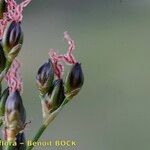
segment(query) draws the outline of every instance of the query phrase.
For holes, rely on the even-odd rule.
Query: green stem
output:
[[[0,83],[1,83],[8,71],[12,63],[13,62],[7,61],[6,62],[6,66],[2,73],[0,75]],[[8,150],[13,150],[14,148],[15,147],[11,144],[8,144],[8,147],[7,145],[5,149]],[[0,126],[2,126],[3,122],[4,121],[0,120]],[[10,143],[11,143],[11,142],[10,141]]]
[[[6,61],[6,65],[4,70],[3,71],[0,75],[0,85],[2,81],[8,71],[10,67],[12,62]],[[6,150],[13,150],[13,146],[11,145],[12,146],[8,146],[7,145]],[[1,117],[0,122],[0,128],[3,124],[3,121]],[[4,147],[0,146],[0,150],[3,150],[3,148]],[[2,118],[2,115],[1,116]]]
[[[15,148],[11,145],[10,145],[6,147],[6,150],[13,150]]]
[[[32,141],[32,143],[35,142],[37,142],[47,127],[46,125],[45,127],[44,123],[39,129]],[[35,145],[30,145],[32,146],[28,146],[27,150],[32,150],[34,146]]]
[[[59,108],[49,115],[47,117],[39,129],[32,141],[32,143],[35,142],[37,142],[43,133],[49,125],[55,118],[63,108],[65,105],[66,104],[70,101],[66,98],[63,102]],[[27,150],[32,150],[34,147],[34,145],[30,145],[32,146],[28,146]]]
[[[5,148],[5,150],[13,150],[14,149],[13,142],[10,141],[9,143]]]

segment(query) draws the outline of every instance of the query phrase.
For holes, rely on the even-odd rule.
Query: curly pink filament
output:
[[[54,70],[54,72],[57,78],[60,79],[62,77],[63,73],[64,67],[60,61],[59,54],[58,56],[54,49],[52,49],[49,51],[49,55],[53,64]]]
[[[69,46],[68,49],[67,53],[62,56],[62,60],[63,59],[65,63],[69,64],[69,65],[77,63],[76,62],[75,57],[72,55],[74,54],[72,54],[75,48],[75,44],[74,40],[72,40],[70,36],[66,30],[64,33],[64,40],[65,38]]]
[[[2,39],[4,31],[6,27],[8,22],[10,21],[14,21],[19,22],[21,21],[23,17],[22,12],[23,12],[23,8],[27,6],[31,1],[32,0],[24,0],[19,4],[17,5],[16,1],[14,0],[5,0],[7,3],[7,10],[4,14],[3,19],[0,19],[0,39]]]
[[[22,79],[20,75],[20,66],[21,68],[20,62],[16,59],[15,59],[12,64],[10,68],[5,77],[5,79],[9,88],[10,92],[13,92],[17,90],[21,92],[22,92],[23,88],[22,83]]]
[[[63,67],[62,62],[63,60],[66,64],[71,65],[76,63],[76,60],[72,53],[73,53],[73,52],[75,48],[75,44],[74,39],[73,41],[67,31],[65,32],[64,33],[64,38],[66,39],[69,46],[66,54],[62,55],[57,54],[54,49],[52,49],[49,51],[49,55],[52,61],[54,68],[54,70],[56,77],[60,79],[60,77],[61,79],[63,75],[64,65]]]
[[[5,28],[7,24],[7,21],[5,17],[4,19],[0,19],[0,39],[2,39]]]
[[[7,4],[7,9],[6,16],[8,19],[9,20],[17,21],[17,22],[21,21],[23,17],[22,12],[23,12],[23,8],[27,6],[31,1],[32,0],[23,0],[18,6],[15,0],[6,0]]]

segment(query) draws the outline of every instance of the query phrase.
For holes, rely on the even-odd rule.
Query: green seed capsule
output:
[[[49,101],[50,104],[50,108],[53,112],[55,110],[61,105],[65,98],[64,89],[63,80],[61,79],[57,79],[59,80],[55,80],[54,83],[53,89],[51,95],[50,96],[50,100],[49,98],[50,102]]]

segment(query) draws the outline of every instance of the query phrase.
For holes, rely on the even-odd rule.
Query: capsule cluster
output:
[[[49,53],[50,55],[50,59],[41,66],[38,71],[36,77],[36,82],[39,92],[41,99],[42,108],[43,112],[43,117],[45,118],[48,114],[53,112],[60,107],[63,102],[67,99],[68,101],[72,99],[75,95],[77,95],[83,85],[84,81],[84,77],[82,69],[80,63],[76,61],[71,51],[69,51],[74,49],[74,45],[73,41],[70,37],[66,39],[70,40],[69,41],[69,47],[67,53],[68,54],[61,55],[55,54],[57,53],[53,51]],[[71,65],[70,69],[67,75],[64,80],[63,74],[64,66],[62,66],[62,65],[63,60],[67,64]],[[66,36],[66,31],[65,34]]]
[[[14,140],[19,141],[20,137],[24,135],[23,131],[26,123],[25,124],[26,118],[26,112],[23,103],[21,95],[22,87],[22,83],[21,78],[19,73],[20,65],[19,61],[16,58],[18,55],[21,49],[23,42],[23,33],[21,25],[22,15],[23,8],[27,6],[31,0],[25,0],[19,4],[15,3],[17,2],[13,0],[0,0],[0,119],[0,127],[3,123],[4,127],[3,134],[5,140],[13,142],[16,141]],[[4,78],[6,82],[8,87],[7,88],[3,90],[2,86],[2,82]],[[20,150],[17,147],[16,150]]]
[[[16,142],[18,146],[11,148],[9,147],[5,149],[14,150],[26,150],[26,142],[24,134],[24,129],[26,125],[26,111],[24,107],[22,98],[21,94],[23,89],[22,86],[22,79],[20,73],[20,63],[16,58],[20,52],[23,42],[23,33],[21,25],[22,15],[23,8],[29,4],[31,0],[24,0],[18,5],[15,0],[0,0],[0,126],[4,125],[3,135],[5,140],[9,142]],[[42,107],[43,117],[46,121],[44,129],[49,122],[55,118],[53,114],[58,110],[62,106],[68,102],[75,96],[76,96],[82,87],[84,82],[84,77],[81,65],[75,58],[73,55],[73,52],[75,48],[75,42],[71,38],[67,32],[64,33],[64,38],[67,42],[68,46],[67,52],[64,54],[57,54],[55,50],[51,49],[49,52],[49,57],[48,61],[41,65],[37,71],[36,80],[36,84],[38,89]],[[70,68],[68,74],[64,78],[64,64],[69,65]],[[3,79],[6,81],[7,85],[6,89],[3,90],[2,83]],[[20,143],[25,143],[21,146]],[[42,134],[42,132],[39,133]]]
[[[20,22],[10,21],[7,25],[4,31],[3,38],[1,39],[0,48],[0,58],[1,56],[0,65],[0,70],[2,74],[6,69],[7,73],[5,76],[5,80],[7,81],[8,88],[3,92],[1,96],[0,107],[1,116],[4,116],[4,120],[5,130],[4,135],[6,140],[9,141],[14,141],[19,133],[19,132],[23,130],[26,118],[25,108],[24,108],[20,92],[21,92],[21,83],[19,78],[18,73],[19,62],[17,62],[16,58],[19,53],[21,46],[23,42],[23,33],[21,28],[21,24]]]
[[[58,108],[63,102],[66,97],[69,100],[73,98],[80,90],[83,84],[84,80],[83,72],[82,71],[81,64],[77,63],[74,64],[71,68],[64,82],[62,78],[60,79],[58,79],[55,77],[53,64],[52,64],[51,60],[48,60],[48,62],[45,62],[39,69],[37,73],[36,79],[36,83],[39,91],[40,96],[42,100],[43,117],[44,117],[50,112],[52,112]]]

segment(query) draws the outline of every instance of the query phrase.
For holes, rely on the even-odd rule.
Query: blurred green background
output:
[[[26,130],[27,137],[31,139],[41,123],[41,111],[40,102],[35,84],[35,77],[38,67],[47,60],[48,56],[47,54],[50,48],[56,48],[58,53],[64,53],[67,47],[63,37],[63,32],[67,30],[75,41],[76,45],[75,56],[82,64],[85,76],[85,81],[84,86],[79,94],[62,112],[49,127],[41,139],[44,140],[51,140],[66,139],[77,140],[78,146],[75,148],[59,148],[63,150],[141,150],[146,150],[150,149],[150,0],[32,0],[32,3],[25,9],[24,14],[23,28],[25,36],[24,45],[20,55],[22,63],[22,72],[24,83],[24,88],[23,99],[27,110],[28,120],[33,121]],[[60,150],[56,147],[50,148],[36,148],[36,150],[45,149]]]

